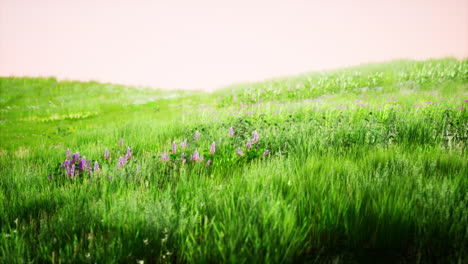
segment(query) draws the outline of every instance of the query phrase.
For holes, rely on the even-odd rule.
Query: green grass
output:
[[[297,263],[463,263],[467,261],[468,225],[468,60],[443,59],[418,62],[402,61],[368,65],[330,72],[303,74],[299,76],[233,86],[213,93],[155,90],[89,82],[57,81],[53,78],[0,78],[0,263],[138,263]],[[69,178],[59,164],[64,161],[67,148],[101,164],[99,172]],[[126,154],[127,146],[131,147],[132,157],[121,169],[117,161]],[[250,150],[245,147],[255,130],[259,135],[259,142]],[[202,162],[190,161],[188,156],[196,150],[206,159]],[[177,141],[177,154],[171,155],[171,143]],[[211,143],[216,141],[216,153],[210,156]],[[185,138],[190,145],[185,150],[179,145]],[[193,141],[195,130],[201,134],[198,142]],[[187,162],[182,164],[179,156],[184,151]],[[166,151],[171,161],[160,161]],[[110,153],[110,159],[103,159],[106,147]],[[235,136],[229,137],[229,127],[234,128]],[[242,157],[236,154],[238,147],[245,153]]]

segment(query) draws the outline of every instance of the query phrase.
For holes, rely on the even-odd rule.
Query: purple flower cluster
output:
[[[258,146],[259,140],[259,135],[257,131],[254,131],[253,134],[253,138],[252,140],[248,140],[246,144],[246,150],[248,151],[252,151],[252,145],[257,145],[254,151],[257,151],[259,148],[259,144]],[[237,150],[236,154],[239,156],[243,156],[244,154],[244,153],[240,147]],[[263,153],[263,156],[267,156],[269,154],[269,150],[265,150]]]
[[[237,149],[237,155],[241,156],[245,155],[244,154],[240,147]]]
[[[159,160],[164,163],[177,164],[196,163],[205,162],[205,158],[200,151],[196,150],[191,154],[186,152],[182,153],[177,153],[177,144],[174,140],[171,145],[170,151],[165,151],[159,156]],[[261,149],[259,143],[259,133],[254,130],[252,139],[247,141],[246,146],[246,150],[248,154],[249,159],[254,157],[265,156],[269,155],[269,150]],[[209,155],[207,151],[206,154],[211,158],[206,161],[205,166],[208,167],[212,165],[216,154],[216,148],[217,143],[213,141],[210,146],[209,151]],[[187,142],[187,138],[178,145],[185,150],[189,148],[189,144]],[[236,152],[237,155],[242,157],[246,154],[240,146]],[[198,130],[194,133],[194,142],[198,142],[200,138],[200,134]],[[234,137],[234,131],[233,127],[229,127],[229,137]],[[221,144],[223,138],[219,138],[218,144]],[[180,154],[180,158],[177,157],[178,154]],[[257,147],[253,148],[254,144]],[[125,159],[122,161],[125,162]]]
[[[126,163],[126,159],[124,157],[120,157],[118,162],[118,166],[119,168],[123,168],[124,167]]]
[[[93,172],[98,172],[99,170],[99,165],[97,161],[94,164],[94,168],[91,168],[91,161],[87,160],[85,156],[80,157],[80,153],[78,152],[72,155],[71,154],[69,149],[67,149],[66,154],[66,158],[62,164],[59,166],[64,169],[67,175],[70,179],[80,175],[90,174],[90,176]]]
[[[161,161],[166,162],[168,162],[170,159],[168,155],[167,156],[167,152],[164,152],[162,156],[161,157]]]
[[[119,160],[117,166],[119,168],[123,168],[127,162],[131,159],[132,156],[131,149],[130,147],[127,147],[127,151],[126,153],[123,157],[119,157]]]
[[[204,157],[199,154],[198,151],[196,151],[191,155],[190,156],[190,161],[201,162],[204,160]]]

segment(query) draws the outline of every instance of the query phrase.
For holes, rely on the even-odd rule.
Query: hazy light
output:
[[[54,76],[71,79],[90,80],[167,88],[210,89],[237,82],[256,80],[277,76],[400,58],[411,58],[418,59],[451,56],[462,58],[468,57],[468,0],[385,0],[381,1],[363,0],[300,1],[250,0],[223,1],[219,0],[184,1],[134,0],[123,1],[13,0],[0,0],[0,76]]]

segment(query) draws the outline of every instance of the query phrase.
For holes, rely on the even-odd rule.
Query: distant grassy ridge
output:
[[[278,100],[297,100],[335,94],[351,93],[356,94],[364,94],[370,92],[378,92],[382,93],[395,92],[402,90],[427,90],[448,88],[452,89],[454,84],[466,85],[468,81],[468,60],[458,60],[449,58],[424,61],[401,60],[384,63],[370,64],[338,70],[315,73],[305,73],[300,75],[283,78],[277,78],[255,83],[236,84],[214,93],[223,97],[228,103],[236,94],[238,100],[248,103],[254,103],[259,101]]]
[[[211,93],[139,89],[109,84],[57,81],[52,78],[0,78],[0,263],[217,263],[465,263],[468,255],[468,60],[443,59],[423,61],[397,61],[233,86]],[[85,170],[71,179],[63,167],[67,148],[99,166],[99,170]],[[203,161],[189,159],[196,152],[205,157]],[[252,144],[254,130],[259,134],[259,142]],[[118,164],[129,152],[131,156],[123,165]],[[216,147],[215,154],[210,153],[214,141]],[[104,157],[106,147],[109,151],[109,158]],[[186,138],[188,146],[181,146]]]

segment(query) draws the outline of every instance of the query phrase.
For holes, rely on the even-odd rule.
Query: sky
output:
[[[415,59],[437,58],[450,56],[462,59],[468,58],[468,0],[241,0],[226,1],[217,0],[0,0],[0,76],[54,76],[59,79],[86,80],[173,89],[192,89],[213,90],[233,83],[255,81],[276,77],[402,58]]]

